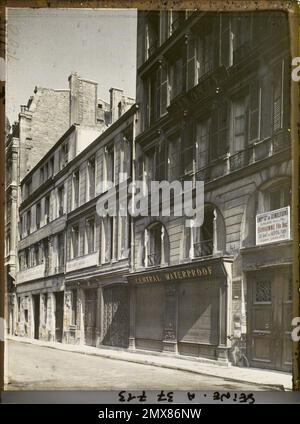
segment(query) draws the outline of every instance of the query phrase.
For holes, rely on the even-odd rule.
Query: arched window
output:
[[[204,208],[204,218],[202,226],[195,226],[191,228],[186,228],[186,236],[185,240],[186,244],[186,257],[193,259],[199,257],[208,256],[225,251],[225,226],[223,218],[221,214],[215,206],[211,204],[207,204]]]
[[[145,229],[144,238],[144,267],[159,266],[163,266],[169,263],[169,243],[167,231],[161,222],[156,222],[151,224]]]

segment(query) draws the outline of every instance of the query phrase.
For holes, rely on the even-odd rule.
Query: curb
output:
[[[102,352],[88,352],[65,349],[64,346],[57,346],[40,343],[36,343],[30,339],[27,338],[22,340],[16,339],[18,338],[7,337],[6,340],[9,340],[38,346],[78,354],[98,357],[102,357],[108,359],[126,362],[137,363],[143,365],[147,365],[179,371],[187,372],[199,375],[208,376],[223,379],[224,381],[236,383],[243,383],[255,386],[253,387],[262,386],[267,389],[281,391],[286,391],[284,385],[278,384],[265,384],[246,380],[242,380],[229,377],[219,376],[209,372],[195,370],[187,367],[168,364],[161,364],[147,359],[143,360],[138,358],[124,358]]]

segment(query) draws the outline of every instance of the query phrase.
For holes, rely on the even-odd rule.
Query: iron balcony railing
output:
[[[217,159],[208,165],[184,177],[184,179],[193,178],[196,180],[207,182],[219,177],[221,177],[235,171],[239,170],[259,161],[267,158],[290,147],[290,133],[288,129],[282,129],[271,137],[253,143],[246,148],[236,153],[232,154],[228,153]]]
[[[161,264],[161,256],[159,254],[153,253],[155,254],[148,254],[147,256],[148,262],[148,266],[157,266]]]
[[[208,239],[210,240],[204,240],[199,242],[195,242],[194,245],[194,255],[195,257],[208,256],[213,254],[213,239]]]

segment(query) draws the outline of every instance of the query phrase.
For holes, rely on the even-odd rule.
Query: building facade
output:
[[[139,11],[137,31],[137,77],[136,104],[117,89],[111,89],[110,105],[95,99],[94,88],[87,92],[88,101],[82,101],[82,80],[76,75],[70,77],[70,124],[21,181],[22,199],[19,210],[18,272],[16,277],[12,333],[35,338],[96,346],[105,345],[127,348],[134,351],[145,350],[233,364],[291,371],[291,348],[290,331],[292,296],[291,176],[292,170],[290,124],[290,58],[287,16],[279,12],[223,13],[180,11]],[[204,182],[203,225],[186,225],[190,218],[173,214],[175,189],[171,193],[171,215],[166,217],[162,212],[163,199],[159,198],[157,213],[149,214],[152,181],[175,183],[191,182],[194,200],[197,182]],[[119,205],[114,216],[101,216],[98,204],[107,204],[114,195]],[[143,214],[123,214],[120,206],[131,201]],[[134,190],[138,182],[144,183],[140,192]],[[123,188],[131,183],[133,188],[129,193]]]
[[[287,16],[280,13],[216,13],[152,11],[140,11],[138,15],[137,78],[137,103],[141,109],[135,137],[135,176],[150,187],[152,180],[163,181],[204,181],[204,224],[191,229],[185,225],[185,217],[157,215],[137,218],[134,222],[134,237],[133,268],[128,278],[131,296],[130,347],[212,359],[219,361],[287,371],[291,369],[292,345],[290,334],[292,299],[292,248],[289,228],[291,199],[291,147],[289,115],[290,111],[290,58]],[[278,228],[274,223],[279,216]]]
[[[32,160],[31,168],[21,180],[19,171],[10,183],[12,190],[14,182],[19,199],[15,204],[15,222],[7,221],[7,234],[14,230],[15,249],[14,264],[15,275],[13,281],[9,283],[9,333],[48,340],[69,340],[72,333],[68,328],[73,324],[67,313],[69,299],[65,291],[66,272],[71,278],[76,270],[89,268],[89,262],[93,256],[94,266],[98,265],[99,243],[109,244],[109,238],[102,240],[98,232],[100,223],[90,217],[80,222],[80,231],[77,242],[72,225],[68,226],[67,215],[74,218],[77,209],[89,202],[89,215],[94,214],[91,201],[95,209],[97,195],[108,189],[101,184],[95,184],[105,163],[104,157],[110,158],[112,167],[115,160],[120,168],[121,161],[130,163],[129,139],[131,135],[128,120],[123,125],[124,141],[121,134],[116,134],[116,120],[131,117],[132,112],[127,112],[135,102],[124,94],[121,89],[110,88],[110,102],[107,103],[97,97],[97,83],[80,78],[77,74],[72,74],[69,79],[70,85],[69,96],[68,122],[72,123],[67,129],[46,152],[37,163]],[[103,144],[109,134],[109,154],[104,153],[104,147],[99,148]],[[19,141],[11,132],[9,148]],[[23,161],[18,143],[16,149],[17,160]],[[94,241],[85,243],[86,231],[90,234]],[[124,148],[121,159],[117,149],[114,158],[114,150],[120,147]],[[51,131],[52,120],[45,132],[45,139]],[[125,256],[125,247],[120,242],[118,247]],[[107,173],[111,173],[111,168],[107,166]],[[92,144],[95,150],[90,152]],[[19,130],[19,123],[14,126]],[[100,177],[109,178],[108,174]],[[80,337],[77,331],[75,337]],[[102,136],[105,132],[104,141]],[[13,162],[15,167],[19,166]],[[115,185],[118,180],[116,176]]]

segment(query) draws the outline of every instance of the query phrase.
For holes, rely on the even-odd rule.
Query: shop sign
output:
[[[290,207],[288,206],[283,208],[259,214],[256,217],[256,245],[261,245],[290,239]]]

